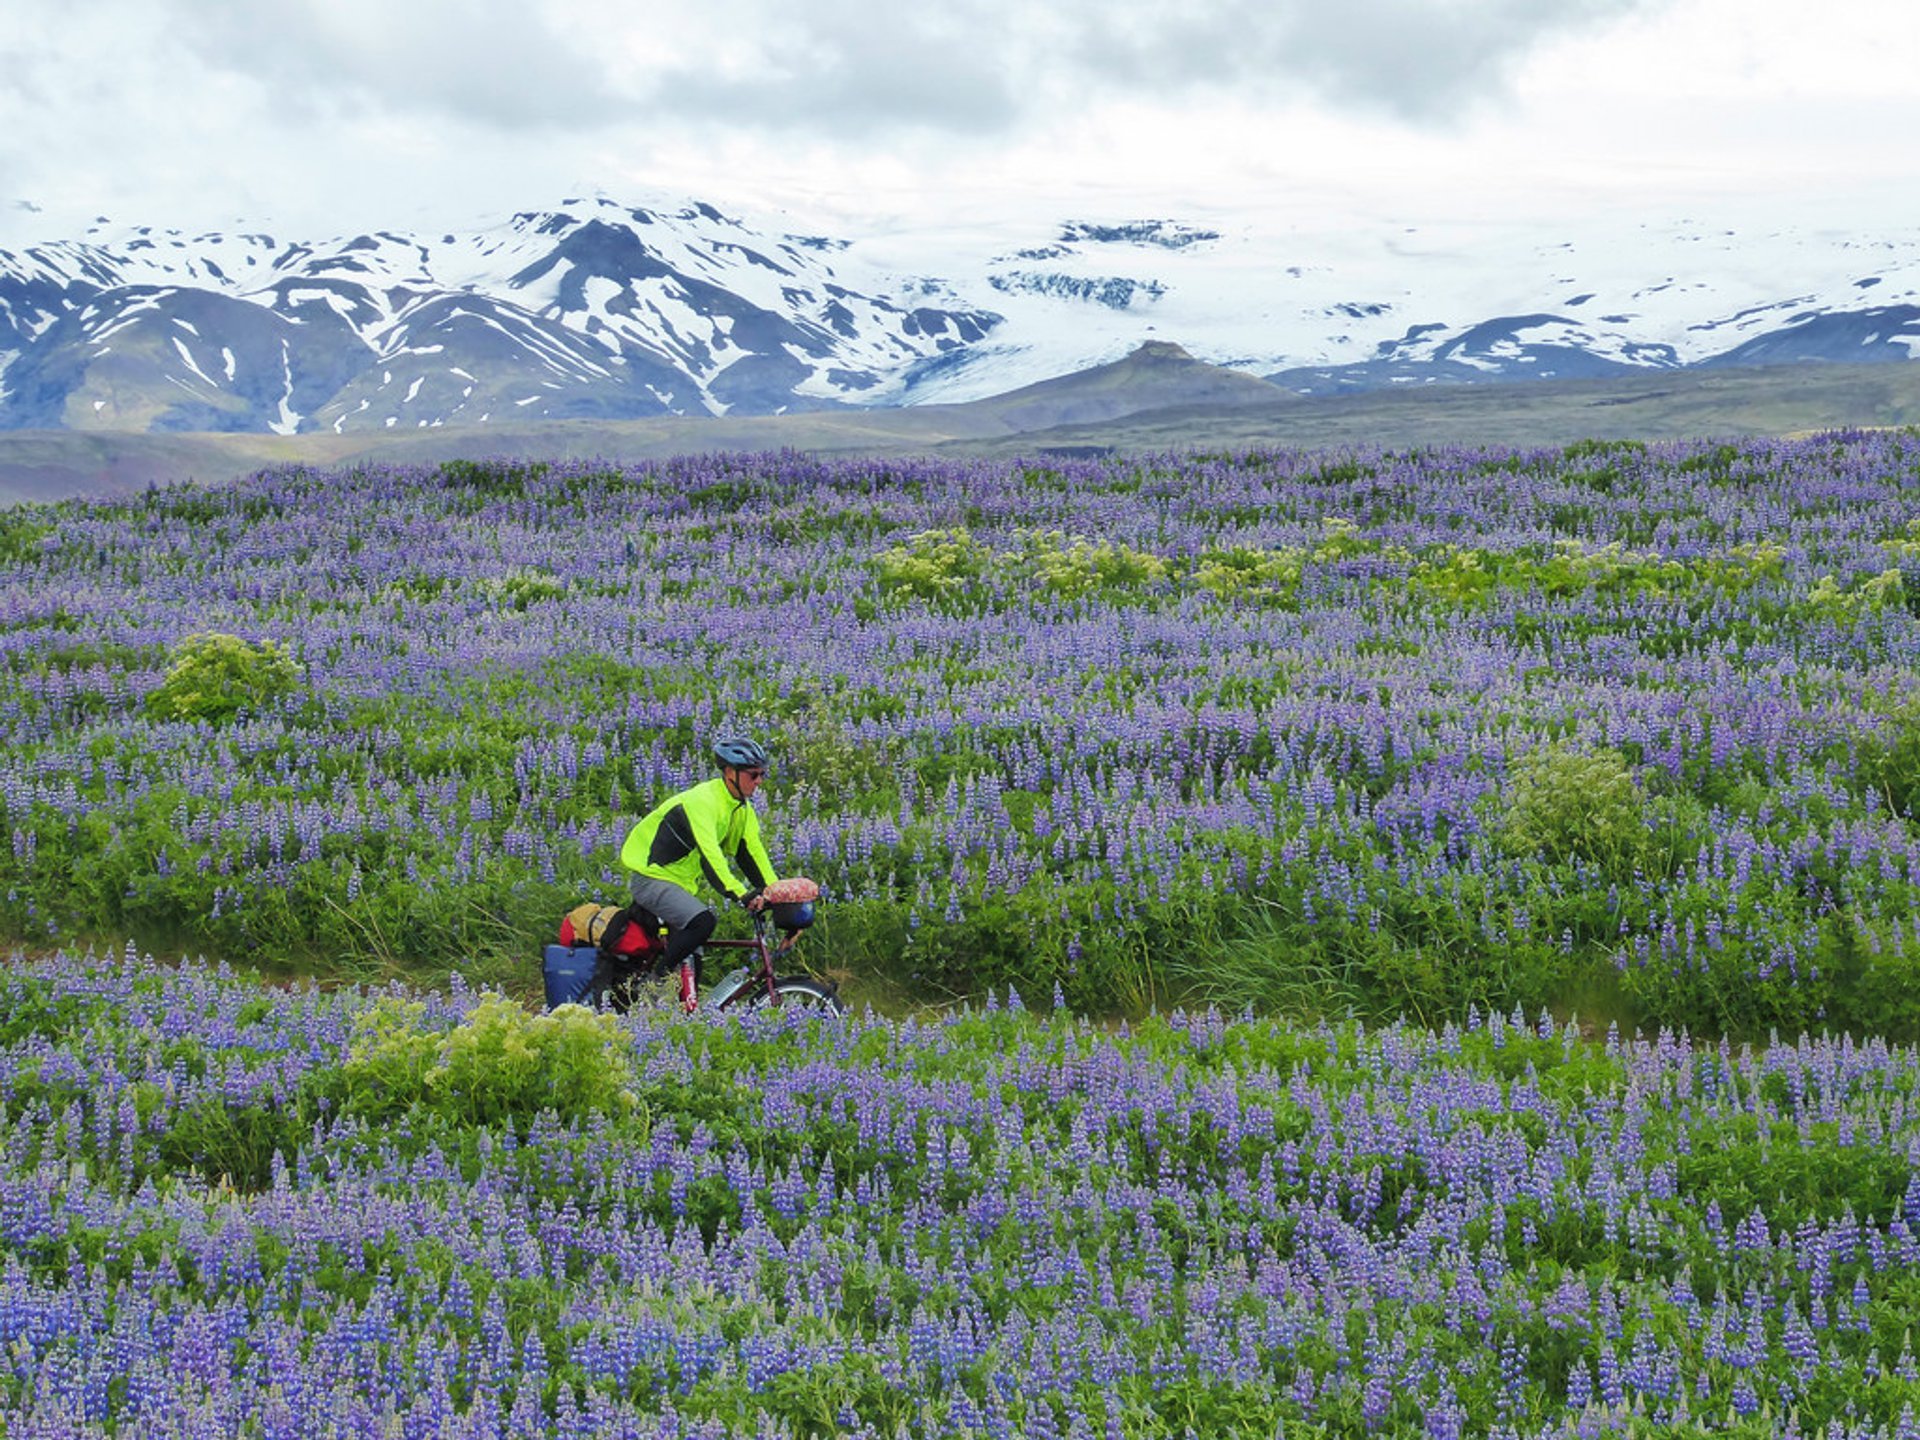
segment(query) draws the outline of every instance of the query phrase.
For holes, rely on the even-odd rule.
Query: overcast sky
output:
[[[682,197],[848,227],[909,222],[1257,214],[1401,221],[1633,212],[1672,216],[1730,208],[1800,223],[1867,226],[1920,221],[1920,5],[1911,0],[1053,0],[103,0],[8,0],[0,28],[0,246],[76,236],[95,217],[181,229],[255,227],[318,239],[378,226],[465,227],[584,192],[651,204]]]

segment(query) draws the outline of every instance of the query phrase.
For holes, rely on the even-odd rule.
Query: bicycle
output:
[[[753,957],[747,965],[738,967],[713,984],[705,1004],[723,1012],[745,1012],[768,1007],[795,1005],[835,1016],[845,1014],[845,1004],[838,996],[836,983],[804,974],[777,974],[779,962],[792,952],[801,934],[813,922],[813,901],[799,902],[775,902],[752,915],[755,934],[753,939],[708,939],[705,949],[746,951]],[[691,959],[682,961],[680,969],[680,997],[683,1007],[690,1011],[699,1007]],[[779,941],[770,941],[769,928],[782,932]],[[774,911],[770,927],[767,910]],[[804,911],[804,919],[794,912]]]
[[[766,904],[752,913],[754,938],[707,939],[703,949],[745,951],[751,958],[710,987],[705,1005],[732,1014],[791,1004],[837,1017],[846,1012],[835,983],[801,973],[780,974],[780,965],[791,955],[802,933],[812,925],[818,888],[809,880],[795,879],[773,886]],[[644,963],[657,952],[661,934],[646,933],[638,923],[626,922],[631,948],[622,945],[616,952],[633,967],[615,982],[607,983],[596,946],[575,943],[590,936],[576,933],[571,920],[576,910],[563,922],[560,943],[545,947],[544,978],[548,1009],[564,1003],[598,1004],[612,1002],[618,1010],[631,1001],[633,985],[666,977]],[[679,963],[678,1002],[689,1012],[701,1007],[692,956]],[[586,906],[581,909],[613,915],[614,907]],[[588,932],[596,940],[599,930]]]

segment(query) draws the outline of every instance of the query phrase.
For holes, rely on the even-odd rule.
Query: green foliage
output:
[[[386,996],[355,1016],[352,1037],[335,1077],[343,1111],[376,1119],[405,1110],[426,1096],[428,1079],[440,1056],[441,1037],[423,1027],[424,1003]]]
[[[917,598],[942,609],[961,612],[986,608],[993,585],[1013,581],[1068,600],[1095,594],[1120,595],[1164,579],[1170,570],[1164,558],[1123,543],[1070,537],[1059,531],[1026,532],[1018,548],[998,552],[964,528],[922,531],[876,555],[871,568],[882,590],[892,598]]]
[[[1457,607],[1477,603],[1491,593],[1500,582],[1500,572],[1488,555],[1477,549],[1450,545],[1438,547],[1424,556],[1409,578],[1414,591],[1446,605]]]
[[[1264,550],[1241,546],[1205,551],[1193,573],[1193,584],[1223,600],[1289,607],[1295,602],[1306,561],[1305,551],[1295,548]]]
[[[1908,522],[1902,531],[1881,541],[1882,546],[1897,559],[1908,562],[1920,562],[1920,518]]]
[[[56,526],[38,509],[23,506],[0,510],[0,564],[19,564],[34,558],[39,552],[45,539],[56,532]]]
[[[1330,570],[1346,561],[1365,557],[1388,570],[1410,565],[1413,556],[1403,547],[1366,535],[1352,519],[1340,516],[1322,517],[1319,537],[1309,544],[1264,548],[1241,545],[1213,548],[1201,553],[1191,571],[1191,584],[1220,598],[1239,604],[1255,604],[1278,608],[1295,608],[1303,579],[1314,570]]]
[[[157,647],[139,646],[109,641],[82,640],[70,645],[50,647],[34,652],[19,652],[13,658],[17,667],[30,667],[43,673],[62,672],[66,673],[98,667],[125,671],[146,668],[162,661],[165,653]]]
[[[175,1113],[156,1144],[155,1162],[166,1171],[192,1172],[244,1191],[259,1191],[269,1183],[275,1159],[296,1153],[305,1133],[303,1118],[291,1108],[259,1103],[232,1105],[204,1099]]]
[[[1816,582],[1807,596],[1807,604],[1815,614],[1840,624],[1852,624],[1864,616],[1903,607],[1905,603],[1904,581],[1898,568],[1884,570],[1850,587],[1844,586],[1832,575],[1826,575]]]
[[[1562,453],[1566,461],[1572,463],[1593,460],[1612,460],[1643,457],[1648,449],[1646,442],[1639,440],[1589,437],[1574,441],[1564,447]]]
[[[1382,553],[1383,547],[1379,542],[1363,534],[1355,522],[1343,516],[1329,516],[1322,519],[1322,534],[1310,551],[1310,559],[1317,564],[1329,564],[1358,556]]]
[[[1523,755],[1512,767],[1502,825],[1505,841],[1516,853],[1537,855],[1551,863],[1583,858],[1610,875],[1629,877],[1648,849],[1647,798],[1632,768],[1616,750],[1583,751],[1563,745],[1550,745]]]
[[[630,1046],[615,1016],[572,1004],[538,1015],[496,993],[484,994],[463,1022],[440,1034],[422,1027],[424,1007],[420,1002],[385,997],[356,1017],[354,1037],[328,1088],[344,1112],[379,1118],[419,1107],[464,1124],[526,1123],[545,1110],[573,1120],[594,1113],[625,1114],[637,1104]]]
[[[1452,544],[1427,547],[1412,564],[1407,582],[1413,592],[1434,603],[1455,608],[1471,607],[1487,600],[1498,591],[1537,591],[1548,598],[1567,598],[1589,593],[1614,599],[1683,597],[1708,591],[1731,595],[1763,581],[1784,576],[1785,548],[1771,541],[1734,546],[1715,554],[1678,559],[1628,547],[1617,540],[1595,548],[1578,539],[1564,538],[1547,547],[1506,551]]]
[[[244,713],[256,712],[297,688],[301,671],[284,646],[274,641],[251,641],[229,634],[202,631],[183,638],[170,651],[170,664],[161,685],[147,697],[147,712],[156,719],[222,723]]]
[[[468,491],[477,496],[505,498],[518,497],[544,482],[551,469],[546,462],[523,463],[503,460],[480,461],[455,459],[440,463],[439,473],[443,487]]]
[[[0,977],[0,1045],[13,1046],[31,1037],[52,1038],[83,1027],[102,1006],[88,1004],[73,994],[58,994],[46,983],[22,977]]]
[[[1786,573],[1786,551],[1784,546],[1771,539],[1728,547],[1725,553],[1692,557],[1684,563],[1687,571],[1699,577],[1704,584],[1728,593],[1735,593],[1758,582],[1784,580]]]
[[[1740,457],[1740,447],[1730,442],[1725,442],[1708,448],[1704,448],[1679,460],[1675,466],[1680,472],[1724,479],[1730,476]]]
[[[1885,718],[1880,729],[1862,739],[1857,774],[1867,796],[1882,801],[1893,813],[1920,819],[1920,702],[1900,706]]]
[[[496,994],[485,996],[466,1021],[448,1033],[427,1085],[440,1101],[480,1121],[550,1108],[566,1118],[628,1110],[636,1104],[630,1045],[615,1016],[576,1005],[563,1006],[550,1013],[530,1015],[524,1007]]]
[[[871,564],[881,588],[890,596],[919,598],[937,606],[964,608],[978,602],[974,589],[994,564],[993,551],[964,528],[921,531],[880,553]]]
[[[548,572],[528,567],[516,567],[499,576],[490,577],[483,583],[482,592],[496,607],[523,611],[536,604],[563,597],[567,592],[566,584]]]
[[[1119,542],[1105,541],[1096,544],[1079,537],[1070,542],[1058,531],[1030,536],[1020,568],[1035,584],[1052,594],[1071,599],[1097,592],[1125,591],[1165,579],[1169,566],[1161,557]]]
[[[1847,1213],[1869,1223],[1884,1224],[1899,1212],[1913,1177],[1907,1158],[1889,1153],[1884,1147],[1841,1136],[1832,1124],[1802,1126],[1781,1120],[1765,1135],[1754,1126],[1723,1125],[1696,1136],[1696,1148],[1678,1159],[1676,1177],[1681,1195],[1702,1207],[1711,1199],[1727,1214],[1745,1215],[1762,1206],[1777,1225],[1792,1227],[1807,1222],[1829,1222]]]

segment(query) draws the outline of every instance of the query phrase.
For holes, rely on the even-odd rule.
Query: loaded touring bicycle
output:
[[[810,880],[798,877],[775,883],[768,891],[768,905],[752,914],[752,938],[709,938],[704,950],[742,952],[743,962],[714,984],[703,998],[697,992],[695,957],[690,956],[678,967],[678,1000],[684,1009],[708,1008],[735,1012],[793,1005],[838,1015],[846,1009],[835,984],[803,973],[784,972],[803,933],[814,923],[819,888]],[[556,942],[545,946],[543,972],[547,1008],[570,1003],[626,1008],[635,987],[663,977],[659,968],[663,953],[660,929],[653,917],[636,909],[587,904],[577,907],[562,920]]]

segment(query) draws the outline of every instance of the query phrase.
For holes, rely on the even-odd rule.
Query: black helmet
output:
[[[764,746],[749,738],[733,736],[719,738],[713,745],[713,754],[723,766],[737,768],[756,768],[764,770],[769,765],[769,755]]]

